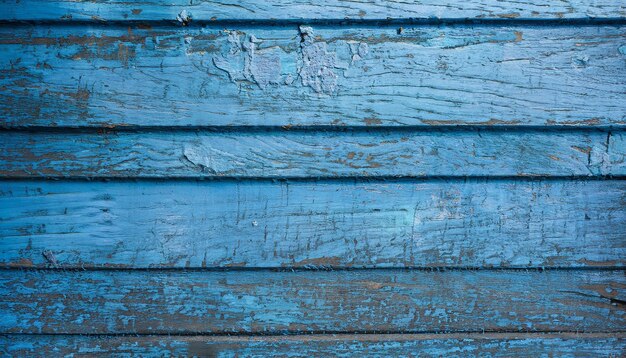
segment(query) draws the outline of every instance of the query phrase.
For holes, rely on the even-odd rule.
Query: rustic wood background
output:
[[[8,356],[211,356],[626,356],[626,4],[617,0],[572,0],[559,2],[496,0],[349,1],[273,0],[145,0],[137,3],[113,0],[0,0],[0,323],[0,354]]]

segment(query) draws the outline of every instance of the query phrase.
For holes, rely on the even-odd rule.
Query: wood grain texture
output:
[[[585,357],[593,356],[618,357],[626,351],[626,337],[623,333],[609,334],[575,334],[569,333],[547,334],[501,334],[431,334],[321,335],[249,337],[193,336],[106,336],[8,335],[0,336],[0,344],[3,348],[2,353],[9,357],[37,356],[44,357],[69,355],[75,357],[99,355],[132,357],[161,356],[233,357],[360,357],[400,356],[405,357],[436,356],[457,357],[502,357],[521,356],[544,357],[554,356]]]
[[[367,27],[290,26],[284,27],[242,26],[234,28],[120,27],[35,26],[0,27],[0,119],[4,126],[386,126],[480,125],[485,126],[625,126],[626,32],[624,26],[564,27],[533,26]],[[67,2],[79,6],[85,2]]]
[[[2,0],[0,4],[0,20],[93,20],[102,21],[125,20],[157,20],[182,21],[188,18],[198,21],[239,19],[256,20],[279,19],[337,19],[438,18],[494,18],[498,19],[525,18],[554,19],[596,17],[626,17],[626,6],[618,0],[572,0],[550,3],[534,0],[524,2],[509,0],[471,0],[467,1],[441,0],[402,1],[398,0],[386,1],[381,0],[369,1],[328,0],[322,1],[300,0],[273,0],[269,1],[245,0],[190,1],[186,0],[146,0],[139,2],[92,0],[81,1],[65,0]]]
[[[7,333],[128,334],[209,333],[363,332],[400,332],[408,333],[505,331],[559,331],[606,332],[623,330],[626,323],[626,278],[623,271],[449,271],[443,272],[388,270],[277,272],[249,271],[224,272],[210,271],[73,271],[0,271],[0,332]]]
[[[55,177],[89,177],[112,178],[119,177],[202,178],[235,177],[239,178],[378,177],[487,176],[597,176],[626,174],[626,144],[624,132],[580,131],[416,131],[353,131],[343,132],[278,130],[280,131],[224,132],[201,131],[113,132],[96,133],[0,132],[0,176],[20,178]]]
[[[626,354],[626,136],[626,5],[614,0],[571,0],[547,5],[536,0],[401,1],[293,0],[143,0],[0,0],[0,213],[0,354],[10,356],[104,355],[317,356],[391,356],[420,354],[442,356],[581,356]]]
[[[135,268],[158,267],[310,267],[573,267],[624,266],[626,262],[626,181],[441,180],[418,182],[405,180],[382,182],[308,182],[274,183],[266,181],[227,182],[148,181],[144,182],[0,182],[0,265],[7,267],[114,267]]]

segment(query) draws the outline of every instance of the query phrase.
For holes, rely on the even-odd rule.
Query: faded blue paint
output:
[[[595,130],[551,131],[543,130],[513,131],[493,130],[475,131],[361,131],[331,132],[315,130],[301,131],[240,131],[220,133],[210,131],[181,131],[89,133],[50,133],[8,132],[0,133],[0,175],[11,177],[123,177],[162,177],[207,178],[230,177],[242,178],[377,177],[502,176],[532,177],[537,176],[586,176],[626,175],[626,137],[622,131],[605,132]]]
[[[406,355],[467,356],[623,355],[626,350],[626,278],[622,269],[626,255],[626,192],[625,7],[615,0],[576,0],[550,5],[534,0],[403,1],[283,0],[200,1],[0,0],[0,161],[0,269],[0,353],[14,356],[107,355],[316,356]],[[326,333],[345,333],[282,337],[283,333]],[[278,272],[276,267],[296,267],[304,271]],[[547,272],[507,269],[551,267]],[[355,270],[317,271],[309,269],[340,267]],[[415,268],[456,268],[435,272]],[[266,178],[299,180],[271,182]]]
[[[56,25],[7,27],[0,28],[0,67],[12,75],[0,78],[0,85],[6,87],[0,107],[4,124],[12,126],[236,126],[438,126],[480,125],[485,126],[624,126],[626,119],[623,85],[626,81],[626,61],[618,49],[624,45],[625,28],[621,26],[601,26],[595,27],[501,26],[406,27],[399,33],[399,26],[367,27],[306,27],[311,34],[305,35],[295,27],[240,26],[226,30],[222,27],[186,28],[159,26],[149,29],[108,26],[81,27]]]
[[[31,271],[5,271],[0,271],[0,330],[9,333],[114,333],[118,334],[217,333],[354,332],[402,332],[425,333],[431,332],[556,331],[608,332],[620,330],[626,323],[626,307],[621,303],[626,297],[626,278],[622,271],[500,271],[496,270],[432,272],[428,271],[374,270],[288,272],[256,271],[211,272],[203,271],[99,271],[95,272]],[[76,320],[83,315],[90,315],[88,320]]]
[[[230,1],[226,0],[210,1],[168,0],[144,0],[140,2],[95,0],[85,1],[63,0],[1,0],[0,5],[0,20],[59,20],[63,21],[80,20],[118,21],[131,20],[159,20],[180,21],[183,17],[198,21],[232,20],[305,19],[346,19],[431,18],[445,18],[508,19],[523,18],[536,19],[607,18],[626,17],[626,10],[619,0],[572,0],[565,2],[554,2],[546,5],[545,1],[537,0],[521,1],[507,0],[433,0],[407,1],[396,0],[356,1],[334,0],[317,1],[307,0],[274,0],[270,1],[246,0]]]
[[[72,267],[228,267],[364,267],[540,267],[623,266],[626,255],[626,211],[623,207],[626,197],[626,181],[531,181],[519,180],[451,180],[364,182],[339,181],[275,183],[266,181],[222,182],[155,181],[129,182],[5,182],[0,185],[0,264],[5,266]]]

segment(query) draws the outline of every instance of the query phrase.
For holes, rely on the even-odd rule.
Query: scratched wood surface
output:
[[[43,177],[164,177],[203,178],[226,177],[248,178],[367,177],[504,176],[530,177],[535,176],[620,176],[626,174],[626,135],[621,131],[499,131],[352,131],[344,132],[280,130],[276,131],[246,132],[179,131],[86,133],[12,132],[0,132],[0,175],[14,178]]]
[[[100,336],[92,337],[55,335],[51,336],[9,335],[0,336],[0,344],[4,345],[4,354],[19,356],[91,356],[95,355],[152,356],[245,357],[314,357],[397,356],[410,357],[427,356],[466,357],[470,356],[493,357],[529,356],[536,357],[553,356],[586,357],[592,356],[619,357],[626,349],[626,336],[622,333],[611,335],[603,334],[537,333],[487,334],[421,334],[317,335],[266,337],[175,336],[166,341],[161,336]]]
[[[237,26],[225,29],[221,26],[207,28],[96,26],[6,26],[0,27],[0,104],[3,126],[387,126],[479,125],[484,126],[624,126],[626,122],[624,87],[626,80],[626,34],[624,26],[451,26],[447,27],[355,26]]]
[[[505,331],[563,331],[600,332],[621,331],[626,324],[626,278],[623,271],[458,271],[447,272],[384,270],[277,272],[267,271],[119,271],[12,271],[2,270],[0,276],[0,330],[5,333],[94,334],[242,333],[407,332],[411,333]]]
[[[562,2],[495,0],[441,1],[163,0],[0,0],[0,354],[8,356],[403,356],[626,356],[626,134],[626,5],[614,0],[570,0]]]
[[[194,21],[237,20],[346,19],[429,18],[433,17],[442,18],[509,19],[522,18],[543,19],[584,18],[588,17],[599,18],[626,17],[626,6],[619,1],[609,0],[573,0],[547,3],[539,0],[522,1],[506,0],[480,0],[458,1],[451,0],[389,1],[383,0],[365,1],[329,0],[320,1],[304,0],[276,0],[268,1],[246,0],[191,1],[187,0],[144,0],[140,2],[93,0],[2,0],[0,4],[0,20],[87,20],[104,21],[127,20],[166,20],[183,22]]]
[[[406,180],[381,182],[271,182],[267,181],[219,182],[156,181],[103,183],[71,182],[0,182],[0,235],[2,242],[0,265],[7,267],[57,267],[78,268],[101,267],[134,268],[159,267],[354,267],[623,267],[626,261],[626,210],[622,209],[626,198],[626,181],[445,180],[417,182]]]

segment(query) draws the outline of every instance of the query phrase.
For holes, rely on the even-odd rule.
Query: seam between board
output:
[[[231,26],[278,27],[290,27],[295,25],[304,24],[322,27],[345,27],[350,26],[373,27],[407,25],[414,26],[499,26],[549,26],[553,27],[578,26],[626,25],[626,17],[584,17],[564,19],[557,18],[545,19],[522,18],[506,19],[447,18],[386,18],[364,19],[339,19],[335,18],[321,19],[312,18],[278,19],[196,19],[183,23],[176,19],[126,20],[117,19],[113,20],[99,19],[95,20],[61,19],[0,19],[0,27],[9,26],[32,25],[61,26],[82,26],[121,27],[137,25],[147,25],[153,27],[176,27],[180,28],[199,27],[212,27],[219,28]]]
[[[204,332],[200,331],[196,332],[191,331],[183,332],[134,333],[130,332],[114,333],[56,333],[52,332],[48,333],[32,333],[28,332],[20,333],[0,332],[0,336],[70,336],[93,337],[157,337],[161,336],[184,337],[193,337],[195,336],[233,338],[238,337],[260,338],[283,337],[303,337],[337,335],[371,336],[376,335],[384,336],[403,335],[419,336],[424,335],[440,336],[457,335],[543,335],[557,335],[561,334],[572,335],[623,335],[626,339],[626,330],[581,332],[577,331],[555,330],[531,331],[497,330],[482,330],[478,331],[474,330],[463,331],[463,330],[449,332],[439,331],[410,331],[372,330],[362,331],[358,330],[352,331],[326,331],[283,331],[261,332]]]
[[[316,266],[284,267],[242,267],[238,266],[232,267],[119,267],[93,266],[89,267],[71,266],[57,266],[37,267],[0,265],[0,271],[32,271],[77,273],[84,272],[134,272],[179,273],[208,272],[260,272],[283,273],[295,273],[316,272],[320,273],[341,272],[387,272],[391,271],[402,272],[436,272],[440,273],[451,272],[499,272],[548,272],[571,271],[622,271],[626,273],[626,266],[586,266],[576,267],[568,266],[500,267],[455,267],[451,266],[441,267],[347,267]]]

